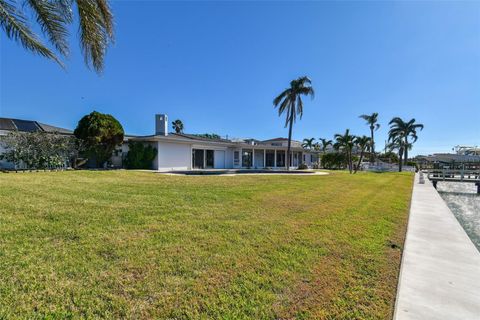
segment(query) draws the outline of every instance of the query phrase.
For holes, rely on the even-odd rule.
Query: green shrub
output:
[[[298,167],[299,170],[303,170],[308,169],[308,168],[307,164],[303,163],[301,163]]]
[[[345,155],[346,154],[337,152],[333,152],[331,153],[327,153],[323,155],[322,154],[321,163],[323,167],[323,168],[330,169],[341,169],[345,168],[347,164],[347,160]]]
[[[125,166],[129,169],[152,169],[152,163],[155,158],[157,154],[157,149],[149,145],[145,145],[141,142],[130,141],[128,144],[129,150],[126,156],[125,161]]]
[[[124,131],[122,126],[112,115],[99,113],[100,112],[93,111],[93,112],[83,117],[79,122],[73,134],[85,144],[85,155],[90,158],[95,159],[97,167],[103,166],[111,157],[115,147],[122,143],[124,136]]]

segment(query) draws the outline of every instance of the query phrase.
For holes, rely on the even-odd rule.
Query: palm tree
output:
[[[313,149],[315,144],[314,143],[315,138],[309,138],[311,139],[306,138],[304,139],[303,140],[302,147],[305,149],[309,149],[309,150]]]
[[[184,127],[183,122],[180,120],[178,119],[172,122],[172,127],[175,131],[177,133],[183,133]]]
[[[332,146],[333,144],[332,140],[328,140],[324,138],[319,138],[319,140],[321,143],[321,148],[323,153],[326,153],[326,150],[328,146]]]
[[[402,136],[398,135],[390,135],[389,137],[389,141],[390,141],[387,147],[392,151],[394,150],[398,150],[398,154],[399,162],[398,160],[399,166],[399,172],[402,172],[402,166],[403,162],[402,160],[405,148],[405,147],[409,147],[405,145],[405,141]],[[411,143],[410,146],[411,148]]]
[[[360,156],[356,167],[354,173],[357,173],[363,159],[365,151],[368,147],[371,147],[371,143],[372,141],[370,137],[364,136],[358,136],[360,137],[356,137],[354,142],[360,151]]]
[[[423,124],[415,123],[417,121],[413,118],[407,122],[403,121],[400,117],[394,117],[389,123],[390,127],[389,134],[389,140],[393,141],[393,139],[398,137],[404,140],[403,156],[404,164],[406,164],[408,160],[408,150],[411,149],[411,144],[417,141],[418,137],[417,134],[417,130],[423,130],[424,126]],[[409,137],[411,137],[413,141],[409,141]]]
[[[335,141],[334,147],[336,150],[340,150],[344,152],[347,158],[348,168],[350,173],[352,173],[353,169],[352,156],[352,150],[354,146],[355,142],[355,136],[350,134],[349,128],[348,130],[347,128],[345,132],[342,136],[342,134],[335,134],[335,138],[336,142]]]
[[[114,38],[113,25],[113,16],[107,0],[0,0],[0,24],[7,37],[20,43],[25,49],[55,61],[63,67],[63,64],[52,49],[48,48],[31,28],[27,16],[34,16],[42,32],[61,57],[67,57],[69,53],[68,39],[69,35],[68,26],[74,22],[73,12],[75,3],[78,14],[80,43],[87,66],[92,66],[98,74],[103,70],[105,53],[107,48]]]
[[[308,77],[304,76],[290,82],[290,87],[285,90],[273,100],[274,107],[278,107],[279,116],[286,112],[285,127],[289,126],[288,144],[287,151],[287,170],[289,170],[291,161],[290,156],[291,144],[292,128],[298,114],[301,120],[303,113],[303,102],[301,97],[302,95],[309,96],[313,99],[314,93],[313,87],[311,85],[311,81]]]
[[[378,130],[380,128],[380,124],[376,123],[378,122],[378,113],[375,112],[370,115],[365,114],[358,116],[361,118],[365,120],[370,129],[370,134],[371,134],[370,138],[371,140],[370,146],[371,158],[371,162],[375,162],[375,150],[374,135],[374,131]]]

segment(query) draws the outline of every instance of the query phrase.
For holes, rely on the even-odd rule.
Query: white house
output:
[[[145,136],[138,136],[126,135],[123,144],[119,146],[112,156],[111,162],[114,167],[123,167],[123,160],[128,153],[128,141],[137,141],[152,145],[156,148],[158,153],[152,165],[153,169],[161,171],[216,169],[286,169],[287,138],[278,138],[262,141],[254,139],[212,139],[190,134],[168,133],[169,124],[167,115],[159,114],[155,117],[155,135]],[[68,135],[74,134],[71,130],[51,126],[34,121],[5,118],[0,118],[0,136],[5,135],[12,131],[34,132],[36,131],[55,132]],[[310,167],[316,159],[316,155],[302,148],[300,142],[292,140],[291,151],[291,167],[295,168],[303,163]],[[0,163],[0,168],[7,169],[13,168],[13,164],[4,161]],[[3,150],[0,143],[0,155]]]
[[[286,169],[286,158],[288,139],[284,138],[279,138],[261,141],[253,139],[232,140],[224,139],[211,139],[189,134],[168,133],[169,124],[167,115],[158,113],[155,117],[155,125],[156,131],[155,135],[127,138],[133,141],[140,141],[151,144],[157,149],[158,154],[153,164],[154,170],[164,171],[210,169],[258,169],[262,168],[281,169]],[[297,141],[292,141],[291,150],[291,167],[298,167],[302,162],[309,166],[312,164],[313,155],[301,147],[301,143]],[[122,151],[125,152],[129,149],[122,145]]]

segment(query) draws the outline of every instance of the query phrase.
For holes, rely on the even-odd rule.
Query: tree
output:
[[[311,139],[306,138],[304,139],[303,140],[302,146],[305,150],[306,149],[310,150],[314,148],[314,142],[315,138],[309,138]]]
[[[313,99],[314,93],[313,87],[311,85],[311,81],[308,77],[304,76],[290,82],[290,87],[286,89],[273,100],[274,107],[278,107],[279,116],[286,112],[285,129],[288,125],[289,129],[287,152],[287,169],[289,171],[291,159],[290,153],[291,147],[291,141],[293,124],[296,120],[297,114],[301,119],[303,115],[303,102],[301,97],[302,95],[309,96]]]
[[[399,168],[399,172],[402,172],[402,167],[403,163],[402,159],[404,154],[405,145],[405,141],[402,136],[398,135],[389,135],[389,141],[388,147],[391,151],[394,150],[398,150],[398,156],[399,162],[398,160]]]
[[[24,132],[14,131],[6,135],[1,137],[1,145],[5,148],[5,152],[0,157],[5,160],[14,164],[16,170],[21,167],[27,169],[55,169],[67,167],[78,153],[81,147],[81,145],[75,137],[68,135],[62,135],[57,133],[43,132]]]
[[[18,42],[27,50],[53,60],[63,67],[63,63],[54,51],[46,46],[40,38],[31,28],[27,17],[33,15],[43,34],[61,57],[69,57],[69,48],[68,39],[69,35],[68,28],[74,21],[74,8],[78,12],[80,43],[86,65],[93,67],[96,72],[102,72],[104,65],[104,59],[107,47],[112,43],[114,38],[113,23],[113,16],[107,0],[0,0],[0,24],[8,38]]]
[[[333,144],[332,140],[328,140],[324,138],[319,138],[319,139],[321,145],[321,149],[323,153],[326,153],[326,150],[328,146],[332,146]]]
[[[177,133],[183,133],[184,127],[183,122],[180,120],[178,119],[172,122],[172,126],[173,130]]]
[[[121,125],[112,115],[99,113],[99,112],[94,111],[91,113],[83,117],[79,122],[74,132],[76,137],[84,142],[86,155],[95,159],[97,167],[101,167],[106,161],[110,159],[115,148],[115,147],[123,142],[124,135],[124,131]]]
[[[354,146],[355,142],[355,136],[350,134],[349,128],[348,130],[347,128],[345,132],[342,136],[342,134],[335,134],[335,139],[336,141],[334,145],[334,149],[342,151],[345,154],[348,167],[350,173],[352,173],[353,169],[353,161],[352,150]]]
[[[376,123],[378,122],[378,113],[375,112],[370,115],[365,115],[367,114],[360,115],[360,118],[364,119],[369,127],[371,136],[370,137],[371,141],[370,146],[371,158],[371,162],[375,162],[375,150],[374,135],[374,131],[378,130],[380,128],[380,124]]]
[[[321,158],[322,167],[326,169],[341,169],[345,168],[345,164],[347,163],[346,155],[344,153],[336,152],[333,152],[329,153],[324,153]]]
[[[390,127],[389,134],[389,141],[393,141],[395,137],[396,138],[400,138],[404,140],[403,147],[404,145],[403,152],[404,152],[403,156],[404,164],[406,164],[408,160],[408,152],[411,148],[413,143],[417,141],[418,137],[417,134],[417,130],[423,130],[424,126],[423,124],[415,123],[417,121],[413,118],[407,122],[403,121],[400,117],[394,117],[389,123]],[[408,140],[411,136],[412,141]]]
[[[195,136],[209,139],[221,139],[221,136],[215,133],[205,133],[203,134],[195,134]]]
[[[152,165],[152,162],[155,158],[157,154],[157,149],[149,145],[145,145],[144,143],[136,141],[129,141],[128,146],[129,150],[125,159],[125,164],[127,168],[132,169],[151,169]]]
[[[372,142],[371,138],[370,138],[366,136],[360,136],[355,138],[354,142],[360,151],[360,156],[356,167],[354,171],[354,173],[357,173],[358,169],[359,169],[364,156],[365,150],[370,146]]]

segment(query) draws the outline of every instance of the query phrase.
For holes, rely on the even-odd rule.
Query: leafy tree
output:
[[[374,131],[378,130],[380,128],[380,124],[378,124],[378,113],[375,112],[370,115],[368,115],[364,114],[359,117],[365,120],[367,125],[369,126],[371,135],[370,140],[371,138],[370,148],[371,158],[371,162],[374,162],[375,158],[375,150],[374,135]]]
[[[172,122],[172,127],[176,133],[183,133],[184,127],[183,122],[180,120],[178,119]]]
[[[148,144],[146,146],[144,143],[140,142],[133,141],[129,141],[128,146],[129,146],[129,150],[126,156],[125,161],[126,167],[130,169],[151,169],[153,161],[157,155],[157,149]]]
[[[1,137],[1,144],[6,150],[0,158],[5,160],[14,164],[16,169],[23,167],[27,169],[53,169],[62,168],[68,165],[76,156],[81,149],[81,145],[75,137],[67,135],[61,135],[56,133],[38,132],[24,132],[14,131],[5,136]]]
[[[383,154],[379,155],[379,159],[382,161],[392,163],[398,163],[399,159],[398,155],[396,153],[389,151]]]
[[[332,152],[330,153],[324,153],[321,158],[322,167],[326,169],[342,169],[344,168],[347,161],[346,155],[344,153],[336,152]]]
[[[215,133],[207,133],[203,134],[195,134],[195,136],[196,136],[209,139],[221,139],[221,136]]]
[[[417,134],[417,130],[423,130],[424,126],[423,124],[415,123],[417,121],[413,118],[406,122],[398,117],[394,117],[389,123],[390,127],[389,134],[389,141],[393,142],[394,140],[399,139],[403,140],[403,153],[404,165],[408,160],[408,150],[411,150],[413,143],[417,141],[418,137]],[[409,138],[413,139],[410,142]]]
[[[321,149],[323,153],[326,153],[328,146],[332,146],[333,144],[332,140],[330,140],[323,138],[319,138],[320,144]]]
[[[354,141],[356,146],[357,146],[360,151],[360,157],[359,157],[357,165],[354,171],[356,174],[359,169],[364,156],[364,154],[367,148],[370,147],[371,141],[372,141],[371,138],[370,138],[366,136],[358,136],[360,137],[356,137]]]
[[[53,60],[63,67],[63,64],[56,54],[41,41],[39,37],[31,28],[28,17],[33,15],[42,32],[48,39],[50,43],[61,56],[65,57],[69,56],[69,45],[67,40],[69,36],[68,27],[75,21],[73,12],[75,8],[78,14],[80,43],[86,65],[92,66],[98,72],[102,72],[104,65],[104,59],[107,48],[114,38],[113,25],[113,16],[107,0],[0,0],[0,24],[7,37],[18,42],[27,50]]]
[[[348,166],[349,172],[352,173],[353,169],[353,160],[352,151],[355,144],[355,136],[350,134],[349,128],[348,130],[347,128],[345,132],[342,136],[342,134],[336,134],[335,137],[336,143],[335,141],[334,148],[337,150],[339,150],[345,153],[346,159]]]
[[[315,138],[309,138],[311,139],[306,138],[304,139],[303,140],[302,146],[305,150],[306,149],[310,150],[314,148],[314,142]]]
[[[279,116],[286,113],[285,127],[289,126],[289,130],[287,152],[287,170],[289,170],[291,158],[290,155],[291,146],[292,128],[298,114],[300,118],[303,116],[303,102],[301,97],[302,95],[314,97],[314,91],[311,85],[311,81],[308,77],[304,76],[290,82],[290,87],[286,89],[273,100],[274,107],[278,107]]]
[[[84,142],[86,155],[95,159],[97,167],[101,167],[106,161],[110,159],[116,146],[122,143],[124,136],[124,131],[121,125],[112,115],[99,113],[99,112],[94,111],[91,113],[83,117],[79,122],[74,132],[76,137]]]

